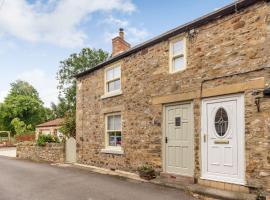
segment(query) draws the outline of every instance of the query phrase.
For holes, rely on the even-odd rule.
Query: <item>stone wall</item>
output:
[[[195,178],[199,178],[201,174],[200,142],[201,118],[201,102],[204,93],[210,96],[242,92],[245,97],[245,160],[247,185],[263,187],[265,191],[270,192],[270,154],[269,150],[270,126],[270,99],[265,98],[261,99],[261,112],[258,112],[254,102],[256,97],[252,96],[254,89],[262,89],[265,83],[270,83],[269,59],[270,55],[270,30],[269,3],[261,2],[237,13],[220,19],[195,29],[195,34],[190,37],[184,32],[181,36],[187,36],[187,69],[179,73],[169,74],[169,40],[161,42],[124,58],[120,61],[122,73],[121,82],[123,94],[119,96],[105,99],[100,99],[104,92],[104,68],[95,71],[77,80],[77,162],[100,167],[113,168],[129,171],[136,171],[137,167],[147,163],[152,165],[158,171],[162,171],[162,136],[163,104],[172,102],[187,101],[193,102],[194,118]],[[122,146],[124,151],[124,155],[105,154],[100,151],[105,147],[105,114],[117,111],[122,113]],[[214,92],[213,88],[220,88]],[[260,79],[263,83],[259,85]]]
[[[65,159],[65,151],[64,144],[53,143],[47,144],[44,147],[35,145],[36,144],[34,144],[21,143],[17,145],[16,157],[24,159],[28,159],[36,161],[41,161],[59,163],[64,163]]]

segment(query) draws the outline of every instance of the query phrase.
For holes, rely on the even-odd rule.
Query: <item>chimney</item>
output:
[[[127,42],[124,39],[124,30],[125,29],[121,28],[119,30],[119,36],[116,37],[112,39],[112,56],[114,56],[127,50],[132,46]]]

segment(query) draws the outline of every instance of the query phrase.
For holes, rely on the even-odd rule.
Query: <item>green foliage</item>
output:
[[[47,142],[48,143],[60,143],[59,139],[58,138],[58,137],[50,135],[46,135],[43,134],[39,135],[39,136],[37,140],[37,145],[40,146],[45,146]]]
[[[66,114],[64,122],[60,130],[65,136],[70,137],[75,137],[76,133],[76,122],[75,113],[71,112],[73,113],[68,113]]]
[[[138,166],[138,171],[142,171],[146,172],[154,170],[153,169],[153,167],[148,165],[143,165],[139,167]]]
[[[77,74],[86,70],[94,67],[100,63],[105,61],[109,55],[108,53],[100,49],[97,50],[88,48],[83,48],[80,53],[76,54],[76,53],[71,55],[65,60],[60,62],[60,68],[57,74],[57,78],[59,82],[58,88],[60,90],[59,101],[58,105],[52,104],[52,110],[55,118],[60,117],[66,117],[61,131],[68,137],[75,136],[76,130],[75,114],[76,106],[76,81],[74,77]]]
[[[140,167],[139,166],[138,170],[140,177],[144,179],[149,180],[156,178],[156,173],[154,169],[152,169],[154,168],[148,165],[144,165]]]
[[[11,89],[9,93],[9,96],[27,96],[31,97],[35,99],[37,99],[41,102],[40,98],[39,100],[39,95],[36,89],[31,85],[27,82],[20,80],[18,80],[10,84],[11,85]]]
[[[54,115],[54,113],[52,109],[48,108],[45,107],[44,110],[45,115],[44,113],[45,116],[44,119],[46,119],[42,121],[48,121],[52,120],[56,118]]]
[[[0,123],[2,129],[10,131],[15,132],[15,128],[11,123],[13,119],[17,118],[26,124],[31,125],[33,130],[36,125],[47,120],[48,118],[46,110],[43,105],[43,103],[39,97],[38,93],[33,86],[26,82],[22,81],[17,81],[11,84],[11,89],[8,95],[0,106]]]
[[[27,125],[22,121],[18,118],[14,118],[11,122],[12,127],[13,126],[16,133],[16,134],[20,135],[27,134],[33,130],[33,128],[31,124]]]
[[[59,103],[57,105],[54,103],[51,104],[51,109],[53,116],[53,118],[61,118],[65,116],[65,114],[69,109],[69,107],[64,98],[59,97]]]
[[[97,50],[88,48],[83,48],[80,53],[76,53],[72,54],[65,60],[60,62],[60,68],[57,74],[57,78],[59,82],[58,87],[60,91],[60,97],[64,99],[66,103],[66,107],[67,111],[73,111],[75,110],[76,102],[76,81],[74,77],[77,74],[86,70],[94,67],[98,64],[104,61],[108,58],[108,53],[100,49]]]

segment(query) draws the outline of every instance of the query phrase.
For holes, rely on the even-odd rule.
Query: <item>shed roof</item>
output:
[[[58,118],[53,120],[37,125],[36,127],[40,128],[43,127],[50,127],[61,126],[64,121],[64,119],[62,118]]]

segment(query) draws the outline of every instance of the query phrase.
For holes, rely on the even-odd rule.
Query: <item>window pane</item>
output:
[[[108,116],[107,119],[107,127],[108,125],[107,129],[110,130],[114,130],[114,116]]]
[[[115,133],[109,133],[109,146],[116,146],[116,140]]]
[[[176,55],[183,54],[184,47],[184,43],[183,40],[179,40],[181,41],[178,41],[173,44],[173,55]]]
[[[115,89],[114,90],[115,86],[114,81],[112,82],[107,83],[108,92],[114,91]]]
[[[228,127],[228,115],[225,109],[223,108],[219,108],[216,114],[215,119],[215,128],[218,135],[222,137],[223,136],[226,134]]]
[[[116,146],[121,146],[121,135],[118,137],[116,137]]]
[[[173,71],[177,71],[183,69],[184,69],[185,65],[184,61],[184,57],[176,57],[178,58],[174,58],[173,61]]]
[[[120,90],[120,79],[116,80],[114,82],[114,90]]]
[[[121,116],[119,115],[115,115],[114,118],[114,130],[121,130]]]
[[[114,70],[114,78],[120,78],[120,67],[115,67]]]
[[[108,81],[113,79],[114,78],[113,75],[114,72],[113,69],[109,69],[111,70],[107,70],[106,75],[106,80]]]
[[[116,90],[120,90],[121,84],[120,83],[120,79],[107,83],[107,89],[108,87],[107,92],[111,92]]]
[[[108,133],[109,139],[109,146],[121,146],[121,132],[110,132]]]

